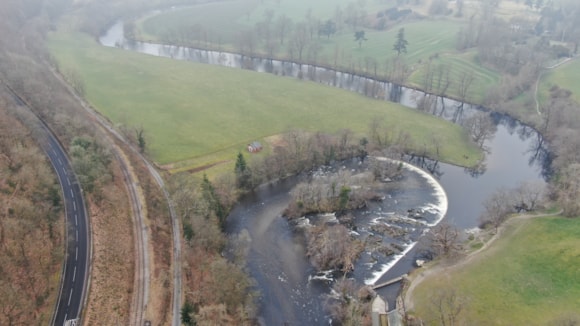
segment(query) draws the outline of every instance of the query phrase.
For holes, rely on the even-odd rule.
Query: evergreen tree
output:
[[[237,158],[235,168],[235,172],[237,184],[238,188],[243,189],[250,189],[251,185],[251,172],[242,153],[239,151]]]
[[[404,32],[404,28],[400,28],[397,35],[397,39],[393,47],[393,51],[394,49],[397,53],[397,57],[398,56],[402,53],[406,54],[407,52],[407,48],[408,42],[405,38]]]
[[[190,326],[195,326],[198,324],[197,323],[193,315],[194,311],[194,306],[188,301],[186,301],[183,306],[181,310],[181,321],[183,325]]]
[[[207,203],[210,209],[210,212],[212,212],[218,217],[221,229],[225,228],[225,223],[227,216],[227,210],[221,202],[219,198],[215,192],[215,189],[213,185],[204,173],[202,184],[201,186],[202,190],[202,195],[204,199]],[[206,216],[207,219],[211,216]]]
[[[362,45],[362,42],[365,41],[367,41],[367,39],[365,36],[365,31],[363,30],[359,30],[361,31],[356,31],[354,35],[355,37],[355,42],[356,40],[359,44],[359,49]]]

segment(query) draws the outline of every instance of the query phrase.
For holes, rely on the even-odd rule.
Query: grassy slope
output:
[[[415,71],[410,80],[411,85],[420,86],[420,76],[429,58],[434,58],[434,64],[446,64],[452,67],[451,75],[454,81],[465,71],[472,71],[476,78],[470,92],[470,100],[481,101],[486,89],[499,80],[499,73],[479,65],[473,52],[461,53],[455,50],[456,35],[463,23],[457,20],[447,19],[425,20],[401,24],[387,31],[366,30],[366,40],[360,48],[354,40],[354,34],[348,27],[340,34],[333,36],[328,40],[323,37],[318,41],[322,48],[319,59],[328,63],[334,62],[335,52],[338,46],[339,52],[338,65],[348,67],[353,63],[357,65],[368,57],[376,59],[382,66],[387,59],[393,58],[396,54],[392,49],[399,28],[405,28],[405,36],[409,43],[405,58]],[[167,13],[145,19],[140,25],[145,34],[144,39],[156,39],[155,35],[163,35],[165,28],[177,29],[198,24],[202,26],[212,34],[219,34],[224,48],[235,51],[235,38],[239,31],[251,27],[257,22],[262,21],[266,10],[272,8],[277,16],[282,12],[296,22],[303,21],[307,10],[311,8],[313,17],[332,18],[337,5],[326,0],[310,4],[303,1],[283,1],[279,6],[267,1],[264,5],[258,5],[254,1],[248,0],[234,3],[216,3]],[[387,5],[380,6],[368,4],[367,11],[372,17],[378,9],[389,8]],[[447,93],[452,95],[456,94],[456,87],[452,86]],[[349,1],[341,1],[343,11]]]
[[[507,230],[506,234],[489,248],[481,259],[446,274],[446,277],[431,278],[428,282],[422,282],[415,291],[416,311],[420,316],[428,316],[429,294],[435,292],[437,287],[453,284],[459,292],[469,298],[469,305],[462,314],[472,325],[546,325],[561,315],[580,310],[580,268],[578,264],[580,257],[580,221],[576,219],[554,218],[544,218],[532,220],[518,221]]]
[[[557,85],[562,88],[572,91],[572,96],[576,102],[580,103],[580,60],[577,59],[573,61],[565,64],[545,74],[542,79],[541,90],[541,94],[542,98],[546,99],[550,89],[553,85]]]
[[[384,118],[390,128],[397,128],[409,131],[419,144],[430,143],[433,134],[438,135],[446,146],[441,155],[447,161],[460,164],[474,164],[464,160],[463,155],[476,158],[480,156],[459,127],[425,114],[390,103],[368,99],[358,95],[312,83],[241,70],[183,62],[143,55],[117,49],[101,47],[83,35],[63,32],[51,35],[50,46],[63,71],[75,70],[84,80],[87,98],[97,109],[114,122],[132,126],[142,126],[149,137],[148,148],[154,160],[162,164],[199,157],[200,162],[190,162],[194,166],[230,159],[250,141],[283,132],[292,128],[311,130],[334,131],[347,128],[359,133],[365,132],[370,121],[378,117]],[[209,160],[201,158],[209,155],[213,158]]]

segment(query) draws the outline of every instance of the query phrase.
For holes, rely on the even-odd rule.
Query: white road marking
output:
[[[73,284],[75,282],[76,276],[76,266],[74,267],[73,276]]]
[[[70,179],[67,178],[67,182],[70,187],[71,184]]]
[[[70,189],[70,192],[73,199],[74,199],[74,193],[72,189]]]
[[[78,226],[78,216],[79,215],[75,214],[75,226]]]
[[[73,201],[73,210],[76,211],[76,202]]]
[[[76,229],[76,239],[78,242],[78,229]]]
[[[69,307],[71,302],[73,290],[72,287],[69,295],[68,304]]]
[[[59,157],[58,160],[58,161],[61,166],[63,165],[63,163]]]
[[[79,260],[78,259],[78,245],[75,249],[75,261]]]

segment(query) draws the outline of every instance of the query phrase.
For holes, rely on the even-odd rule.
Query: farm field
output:
[[[446,146],[441,151],[442,160],[456,164],[473,165],[482,156],[460,127],[420,112],[387,102],[372,100],[356,94],[313,83],[242,70],[184,62],[144,55],[118,49],[102,47],[83,34],[61,32],[50,35],[50,48],[64,73],[72,71],[84,81],[85,97],[94,107],[115,124],[133,128],[143,128],[146,134],[148,154],[159,164],[181,169],[196,168],[234,159],[237,152],[244,149],[249,142],[282,133],[291,129],[334,132],[343,129],[351,129],[359,136],[367,131],[369,123],[374,119],[384,119],[386,128],[394,130],[404,130],[410,133],[418,147],[430,142],[436,134]]]
[[[556,217],[552,218],[521,219],[509,221],[502,236],[470,262],[457,268],[450,267],[444,271],[444,275],[432,274],[416,287],[413,297],[415,304],[414,313],[424,318],[426,322],[437,318],[430,299],[444,288],[453,290],[466,303],[460,314],[462,320],[467,321],[471,325],[554,325],[571,311],[579,311],[580,303],[580,270],[577,263],[580,252],[580,225],[576,219]]]

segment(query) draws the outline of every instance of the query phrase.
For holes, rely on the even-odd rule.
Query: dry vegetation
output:
[[[133,256],[132,226],[122,177],[116,162],[110,161],[109,147],[98,140],[105,138],[92,125],[92,121],[81,112],[79,103],[71,95],[50,70],[51,61],[44,45],[44,34],[58,17],[58,7],[67,1],[56,1],[44,4],[42,0],[16,1],[0,1],[0,29],[2,33],[0,40],[0,79],[11,87],[31,105],[32,109],[48,123],[72,156],[75,169],[84,185],[91,185],[85,192],[92,225],[93,247],[93,266],[88,297],[88,305],[84,312],[86,324],[99,324],[104,325],[127,324],[130,299],[133,285]],[[11,158],[13,167],[7,166],[0,174],[0,185],[5,189],[6,199],[18,204],[14,210],[2,210],[10,218],[1,227],[9,236],[3,237],[10,249],[1,251],[12,256],[1,264],[0,284],[4,287],[0,292],[1,306],[4,310],[0,318],[11,316],[12,320],[0,320],[1,325],[19,325],[48,324],[57,292],[54,283],[58,284],[62,259],[63,221],[61,217],[52,215],[60,212],[49,210],[48,204],[60,204],[59,189],[54,183],[53,172],[46,165],[44,157],[37,151],[33,159],[23,156],[35,154],[28,140],[31,136],[25,131],[16,132],[18,124],[1,117],[2,141],[7,140],[0,157],[3,165],[16,149],[19,155]],[[27,215],[52,219],[52,239],[42,233],[51,231],[48,220],[42,223],[24,219]],[[50,177],[52,189],[47,200],[43,195],[46,178],[45,173]],[[15,243],[9,242],[16,236],[24,241],[12,252]],[[41,257],[29,257],[21,253],[33,252]],[[48,265],[55,259],[56,270]],[[3,208],[11,205],[2,203]]]
[[[62,201],[59,193],[60,189],[50,165],[43,153],[34,142],[29,131],[14,117],[8,113],[12,102],[4,92],[0,96],[0,181],[0,325],[43,325],[50,322],[59,286],[59,277],[63,260],[63,244],[64,234]]]
[[[237,249],[232,263],[222,256],[227,240],[222,232],[223,220],[235,202],[237,194],[234,178],[230,175],[211,181],[204,177],[201,181],[186,173],[173,175],[170,181],[172,196],[183,224],[185,242],[183,267],[184,271],[185,304],[182,310],[182,321],[184,312],[200,325],[253,325],[255,314],[254,298],[250,291],[251,281],[244,271],[244,254],[243,241],[239,241],[239,245],[233,247]]]
[[[140,188],[140,192],[148,206],[142,208],[148,229],[148,246],[150,263],[152,263],[150,270],[151,273],[150,278],[149,301],[147,306],[146,319],[153,321],[157,324],[163,325],[167,324],[171,321],[171,317],[172,271],[171,273],[172,257],[171,251],[172,245],[172,227],[167,204],[159,188],[137,156],[133,154],[128,156],[133,165],[133,172],[136,173]],[[133,153],[130,150],[125,153]]]
[[[93,247],[92,271],[90,292],[84,320],[86,325],[100,324],[113,325],[124,325],[128,322],[130,298],[133,286],[133,276],[134,266],[133,259],[134,249],[132,220],[127,202],[127,197],[123,195],[124,187],[120,170],[116,167],[113,169],[116,181],[102,187],[102,198],[99,202],[89,201]]]

